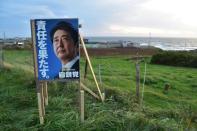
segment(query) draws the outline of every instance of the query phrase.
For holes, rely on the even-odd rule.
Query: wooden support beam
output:
[[[90,89],[87,87],[82,83],[80,84],[82,88],[83,89],[89,93],[96,98],[100,100],[100,97],[96,94]]]
[[[100,89],[95,75],[93,69],[92,65],[87,52],[84,41],[83,42],[83,38],[80,34],[80,39],[85,55],[87,60],[92,74],[95,82],[96,84],[97,90],[98,88],[99,95],[103,103],[104,100]]]

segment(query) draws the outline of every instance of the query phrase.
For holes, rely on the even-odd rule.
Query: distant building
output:
[[[129,46],[131,42],[127,41],[123,41],[122,43],[122,47],[128,47]]]
[[[87,43],[86,47],[91,48],[120,48],[135,47],[140,47],[140,43],[129,41],[125,41],[119,40],[117,41],[111,41],[97,42],[90,42],[92,41],[88,42],[85,42],[86,45]]]
[[[24,48],[24,42],[20,42],[22,41],[18,42],[20,41],[16,42],[17,47]]]
[[[83,38],[84,43],[86,44],[90,43],[89,42],[87,38]]]

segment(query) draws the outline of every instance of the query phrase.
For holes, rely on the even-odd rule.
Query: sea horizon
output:
[[[197,38],[192,38],[174,37],[141,37],[136,37],[130,36],[132,37],[120,36],[103,36],[105,37],[99,36],[93,36],[89,37],[83,37],[87,39],[88,39],[89,42],[105,42],[103,43],[108,42],[118,42],[116,41],[123,42],[129,42],[138,43],[139,45],[148,46],[152,46],[165,50],[193,50],[197,49]]]

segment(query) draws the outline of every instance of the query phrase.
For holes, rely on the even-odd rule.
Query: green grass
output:
[[[93,67],[98,80],[99,82],[98,71],[98,66],[100,63],[101,69],[101,73],[102,83],[98,82],[103,92],[106,92],[106,99],[104,103],[97,100],[87,93],[85,93],[85,122],[80,124],[79,106],[78,83],[74,82],[65,83],[59,82],[52,82],[48,83],[49,100],[49,104],[46,108],[45,125],[39,125],[39,118],[37,106],[37,98],[33,70],[33,59],[31,51],[20,50],[10,50],[4,52],[5,62],[5,67],[0,70],[0,130],[70,130],[108,130],[106,131],[134,130],[138,131],[145,130],[197,130],[197,94],[197,69],[191,68],[176,67],[147,64],[147,73],[145,87],[143,106],[142,108],[136,103],[135,92],[135,66],[134,61],[128,60],[131,56],[101,57],[91,57]],[[97,93],[98,93],[89,69],[87,77],[84,81],[83,77],[85,58],[81,58],[81,79],[86,85]],[[144,64],[143,61],[140,65],[141,73],[141,87],[142,87],[144,68]],[[171,87],[167,93],[163,93],[164,86],[167,82]]]
[[[195,83],[197,80],[197,69],[193,68],[173,67],[167,66],[155,65],[147,64],[147,72],[145,86],[145,103],[147,100],[147,102],[156,108],[164,108],[156,105],[159,105],[154,103],[156,102],[151,103],[149,99],[149,97],[154,96],[153,98],[157,97],[166,100],[171,101],[170,105],[176,105],[178,101],[179,102],[184,102],[188,104],[191,103],[190,100],[194,100],[193,101],[197,100],[197,94],[196,96],[197,91],[197,87]],[[118,57],[110,58],[107,57],[99,58],[94,58],[92,62],[97,75],[98,77],[98,65],[100,64],[102,69],[101,72],[102,76],[103,86],[114,88],[117,88],[123,90],[127,92],[135,93],[135,66],[134,61],[128,61],[126,60],[127,56],[122,56]],[[163,90],[166,83],[170,84],[171,88],[169,90],[168,94],[163,94]],[[141,63],[141,87],[142,87],[144,71],[144,63]],[[194,103],[192,106],[196,111],[197,108],[197,104]],[[162,103],[162,106],[168,106],[166,105]],[[149,96],[146,99],[146,94]],[[91,75],[88,76],[91,77]]]

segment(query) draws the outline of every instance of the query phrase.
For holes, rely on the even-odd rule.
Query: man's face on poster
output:
[[[69,61],[73,59],[76,55],[77,50],[74,42],[69,32],[68,32],[64,30],[59,29],[54,33],[53,40],[53,45],[54,51],[56,55],[61,61],[61,62],[65,64]]]

